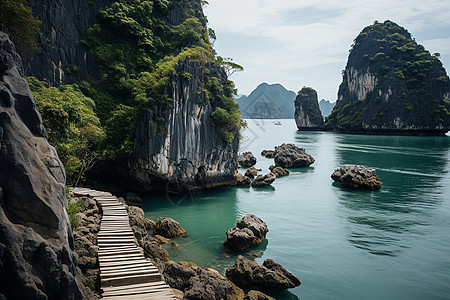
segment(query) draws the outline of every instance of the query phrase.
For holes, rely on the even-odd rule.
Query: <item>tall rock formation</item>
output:
[[[210,188],[233,183],[235,179],[235,171],[237,167],[238,143],[238,136],[234,137],[231,143],[226,143],[212,124],[211,115],[214,108],[211,100],[203,94],[204,82],[202,78],[205,70],[209,70],[209,75],[218,79],[221,86],[226,85],[227,77],[223,69],[212,62],[203,65],[187,60],[178,64],[172,73],[168,89],[170,95],[174,101],[173,108],[162,113],[159,117],[163,117],[166,121],[162,129],[157,130],[154,120],[154,112],[149,110],[141,115],[135,141],[135,149],[129,161],[128,169],[132,183],[136,188],[147,190],[166,188],[178,190],[186,190]],[[182,78],[185,73],[193,74],[190,79]]]
[[[45,130],[26,80],[21,75],[21,61],[7,35],[0,31],[0,208],[0,298],[15,299],[81,299],[83,287],[79,278],[80,271],[77,267],[77,257],[73,250],[73,238],[66,209],[67,203],[65,192],[65,171],[54,148],[47,143]]]
[[[34,14],[42,21],[41,32],[38,44],[43,50],[37,53],[22,53],[24,68],[26,76],[31,75],[47,82],[53,86],[99,77],[101,72],[94,60],[81,41],[83,38],[87,29],[97,22],[97,17],[99,9],[107,5],[111,4],[114,0],[98,0],[94,1],[76,0],[72,1],[62,0],[58,1],[46,0],[30,0]]]
[[[295,99],[295,92],[287,90],[280,84],[272,84],[262,83],[248,96],[242,96],[235,100],[240,106],[241,113],[243,118],[284,119],[292,119],[294,115],[294,108],[292,103]]]
[[[450,129],[450,81],[439,59],[439,54],[432,55],[421,45],[417,44],[407,30],[390,21],[382,23],[376,22],[372,25],[365,28],[354,41],[343,76],[343,81],[339,87],[338,100],[332,113],[327,119],[327,125],[344,132],[387,133],[404,134],[443,134]]]
[[[317,92],[313,89],[309,87],[303,87],[298,93],[295,102],[295,118],[296,124],[299,130],[316,130],[324,128],[324,122],[319,106]]]

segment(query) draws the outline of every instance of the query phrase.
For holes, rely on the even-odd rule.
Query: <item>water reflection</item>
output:
[[[381,190],[377,192],[348,190],[335,183],[333,185],[341,205],[343,215],[349,223],[349,232],[348,241],[354,246],[376,255],[398,256],[406,247],[405,234],[412,234],[421,235],[424,231],[424,227],[428,226],[433,214],[433,208],[442,202],[443,189],[446,185],[441,182],[445,177],[448,171],[448,158],[450,146],[450,139],[446,137],[411,137],[389,136],[369,136],[349,135],[342,137],[336,147],[336,152],[339,165],[348,164],[363,164],[376,169],[383,186]]]

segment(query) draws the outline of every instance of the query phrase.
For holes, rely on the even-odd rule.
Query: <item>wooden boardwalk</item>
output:
[[[177,299],[174,295],[171,288],[162,280],[162,276],[152,262],[146,259],[138,249],[135,242],[134,236],[129,224],[128,214],[124,205],[117,200],[112,194],[84,188],[73,188],[71,191],[77,196],[88,196],[96,200],[100,207],[102,212],[102,218],[98,235],[97,240],[99,248],[99,258],[102,298],[111,300],[140,299]]]

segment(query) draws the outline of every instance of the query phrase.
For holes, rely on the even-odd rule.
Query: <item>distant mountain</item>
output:
[[[332,103],[327,100],[323,99],[319,102],[319,107],[321,111],[323,117],[325,117],[329,115],[334,107],[336,103]]]
[[[242,117],[245,118],[282,119],[280,118],[293,119],[294,117],[294,101],[296,97],[296,93],[288,90],[279,84],[272,84],[262,83],[248,96],[242,96],[236,99],[236,102],[240,105],[240,109]]]

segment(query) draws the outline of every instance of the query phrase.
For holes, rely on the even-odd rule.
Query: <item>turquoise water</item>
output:
[[[291,175],[277,179],[271,187],[259,189],[230,187],[182,196],[168,194],[161,196],[146,195],[144,207],[147,217],[156,220],[159,215],[175,218],[189,233],[188,237],[173,239],[180,245],[177,249],[166,246],[173,261],[191,261],[201,266],[217,268],[221,273],[234,262],[235,256],[224,254],[222,246],[226,230],[232,227],[238,218],[248,213],[254,213],[266,222],[270,230],[265,243],[243,254],[260,262],[271,257],[302,280],[302,286],[274,296],[278,299],[450,299],[450,137],[416,137],[345,135],[325,132],[297,132],[294,120],[281,120],[282,125],[274,125],[272,120],[249,120],[240,151],[252,151],[258,160],[257,166],[266,172],[274,160],[259,156],[262,149],[270,149],[284,142],[294,143],[303,148],[315,158],[316,162],[308,168],[291,170]],[[333,170],[343,164],[364,164],[376,169],[383,186],[379,192],[346,190],[330,179]]]

